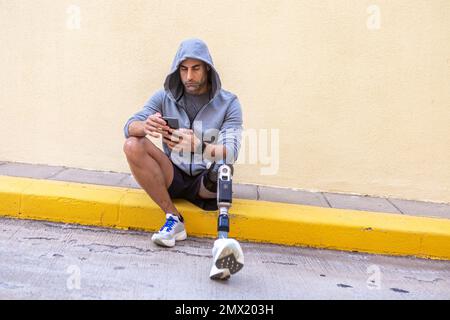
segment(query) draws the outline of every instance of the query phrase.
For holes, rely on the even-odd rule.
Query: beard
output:
[[[207,79],[205,79],[205,80],[197,82],[184,82],[183,84],[185,88],[186,91],[194,93],[200,91],[207,86]]]

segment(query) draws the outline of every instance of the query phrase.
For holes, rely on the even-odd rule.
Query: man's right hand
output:
[[[149,135],[155,138],[160,138],[161,134],[165,131],[169,131],[169,127],[167,126],[166,122],[162,117],[160,113],[156,113],[148,117],[146,121],[144,121],[144,131],[146,135]]]

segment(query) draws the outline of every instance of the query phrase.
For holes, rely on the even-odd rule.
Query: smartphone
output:
[[[170,128],[175,129],[179,129],[179,123],[177,118],[172,117],[168,117],[164,116],[163,118],[166,122],[166,123]]]

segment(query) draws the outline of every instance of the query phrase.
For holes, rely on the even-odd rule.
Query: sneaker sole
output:
[[[187,234],[185,230],[175,235],[174,239],[167,239],[153,238],[152,236],[152,240],[155,244],[166,247],[174,247],[177,240],[178,241],[182,241],[187,239]]]
[[[210,279],[215,280],[228,280],[230,277],[231,276],[229,271],[225,270],[222,271],[222,272],[215,274],[211,276],[210,275]]]
[[[242,263],[238,262],[236,258],[233,253],[231,253],[227,255],[218,259],[217,259],[215,264],[218,269],[228,269],[232,275],[238,272],[242,269],[244,265]]]

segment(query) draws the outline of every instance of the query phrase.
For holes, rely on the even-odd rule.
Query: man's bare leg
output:
[[[144,137],[130,137],[125,141],[124,150],[132,173],[138,183],[160,208],[166,213],[170,212],[180,217],[180,215],[169,196],[167,189],[171,184],[173,179],[173,168],[170,159],[157,147],[149,140]]]

